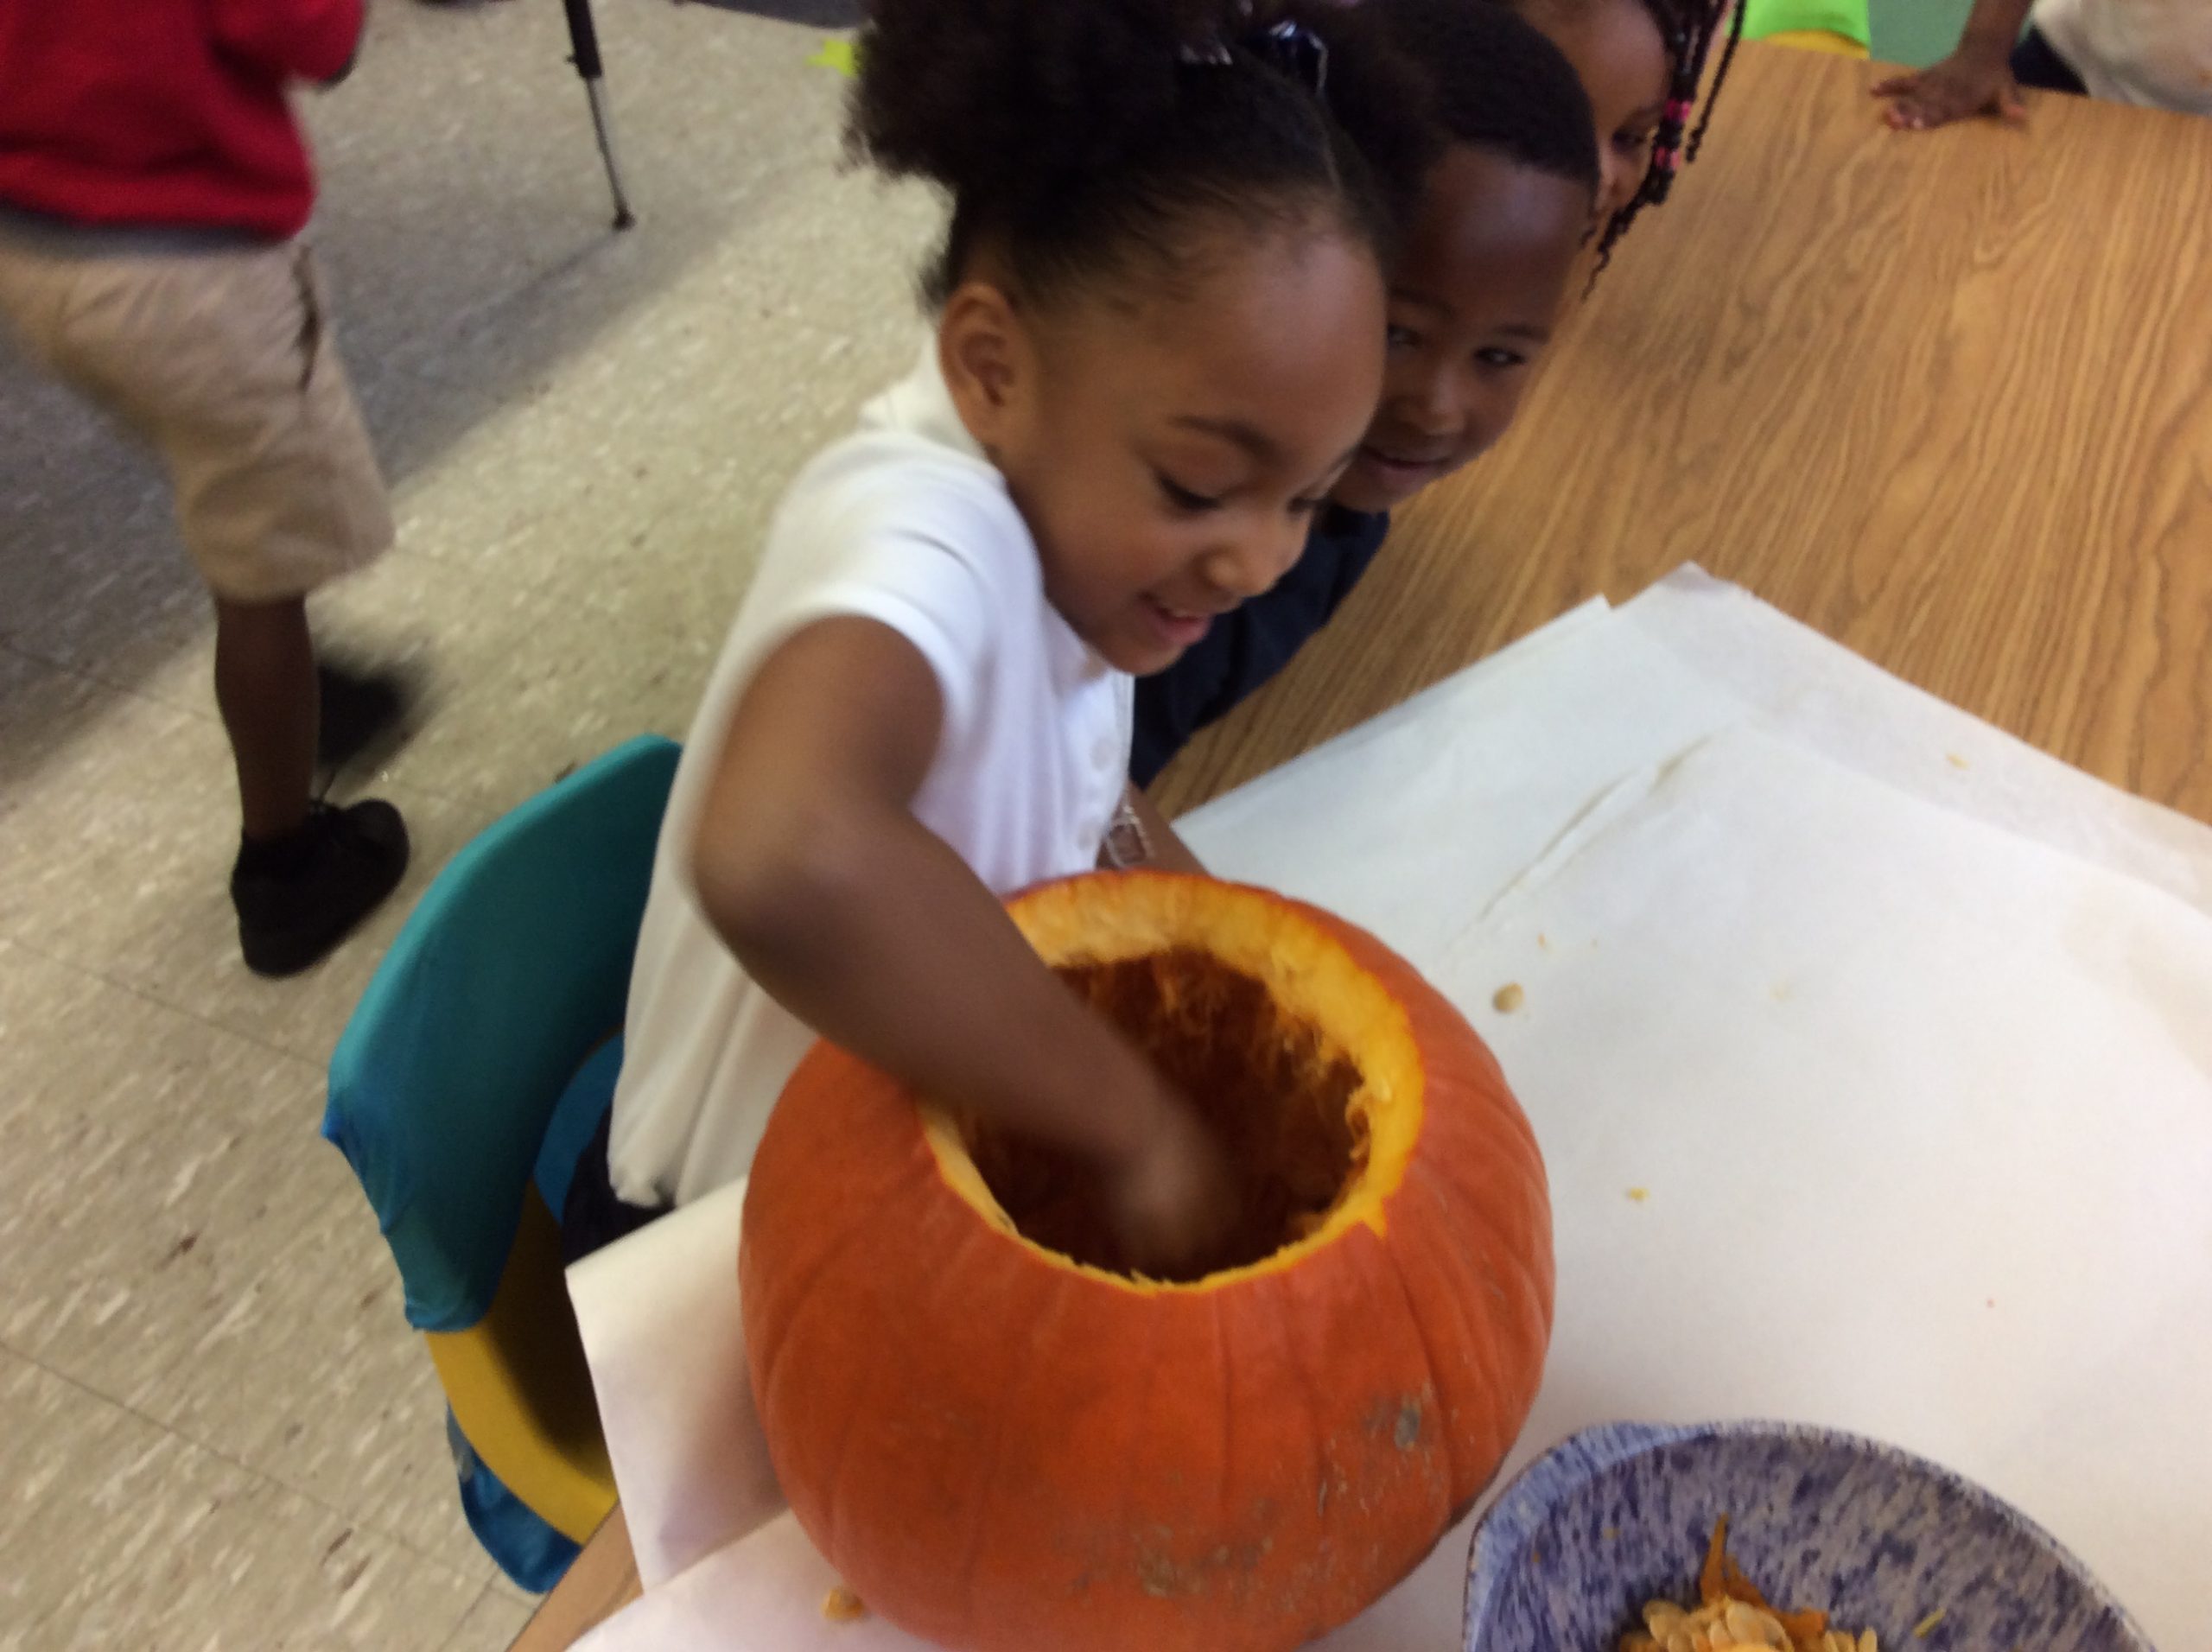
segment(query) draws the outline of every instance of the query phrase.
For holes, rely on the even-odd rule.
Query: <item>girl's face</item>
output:
[[[1587,187],[1486,150],[1455,144],[1433,169],[1390,289],[1389,349],[1382,398],[1358,455],[1335,490],[1336,501],[1357,511],[1385,511],[1488,449],[1509,426],[1547,343],[1589,226],[1592,200]]]
[[[1673,71],[1660,29],[1643,0],[1588,0],[1585,4],[1540,4],[1528,12],[1529,19],[1556,45],[1577,71],[1594,109],[1601,162],[1601,188],[1597,218],[1601,226],[1635,195],[1648,172],[1651,140],[1662,118]]]
[[[1193,272],[1173,295],[1073,294],[1042,311],[1025,307],[1003,287],[973,279],[952,296],[940,324],[940,356],[963,420],[1001,472],[1039,545],[1047,598],[1079,635],[1115,667],[1140,676],[1162,670],[1204,636],[1215,618],[1274,585],[1300,554],[1313,517],[1353,454],[1378,398],[1386,295],[1372,253],[1309,227],[1266,236],[1224,232],[1191,262]]]

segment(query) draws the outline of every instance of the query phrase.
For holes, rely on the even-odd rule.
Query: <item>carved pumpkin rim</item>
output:
[[[1126,1274],[1078,1261],[1025,1236],[988,1186],[968,1151],[959,1123],[944,1109],[925,1102],[920,1110],[924,1137],[941,1180],[991,1231],[1028,1251],[1037,1261],[1139,1296],[1217,1292],[1296,1268],[1363,1226],[1380,1238],[1388,1232],[1388,1204],[1402,1185],[1421,1139],[1426,1102],[1422,1053],[1403,1004],[1345,945],[1296,905],[1267,891],[1194,875],[1138,870],[1113,875],[1114,897],[1102,901],[1098,874],[1045,885],[1015,897],[1008,908],[1018,928],[1050,967],[1109,964],[1190,947],[1264,985],[1280,1013],[1307,1023],[1360,1077],[1344,1107],[1359,1147],[1350,1176],[1319,1228],[1255,1261],[1182,1282]]]

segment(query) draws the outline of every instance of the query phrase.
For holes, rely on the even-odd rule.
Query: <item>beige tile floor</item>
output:
[[[337,292],[341,339],[392,479],[402,542],[384,564],[320,600],[318,628],[356,653],[412,663],[430,685],[420,728],[382,771],[339,783],[393,797],[414,828],[417,861],[398,901],[320,972],[289,984],[258,982],[238,964],[224,883],[235,829],[224,742],[209,695],[207,606],[174,541],[157,474],[95,418],[0,353],[0,1648],[500,1648],[529,1611],[477,1549],[460,1518],[442,1436],[442,1402],[372,1221],[340,1156],[318,1139],[323,1063],[412,897],[475,830],[578,761],[641,729],[679,733],[751,566],[765,517],[791,471],[912,358],[911,270],[935,223],[931,204],[841,171],[836,136],[842,82],[809,64],[835,0],[785,0],[782,20],[666,0],[600,0],[602,43],[641,227],[613,238],[581,92],[552,0],[454,8],[378,0],[355,78],[310,106],[326,185],[317,234]]]

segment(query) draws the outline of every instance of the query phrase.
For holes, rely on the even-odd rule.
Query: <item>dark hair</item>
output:
[[[1597,271],[1604,270],[1616,245],[1643,207],[1664,203],[1680,166],[1696,157],[1743,31],[1745,0],[1733,0],[1732,17],[1721,60],[1695,127],[1689,126],[1712,48],[1732,10],[1732,0],[1638,0],[1656,28],[1669,59],[1672,77],[1662,119],[1653,137],[1651,156],[1637,191],[1613,215],[1601,232]],[[1519,11],[1571,15],[1586,10],[1599,0],[1503,0]]]
[[[1264,232],[1327,220],[1384,257],[1433,154],[1433,141],[1408,72],[1351,10],[1319,0],[868,0],[846,135],[849,151],[889,175],[932,181],[950,194],[953,213],[944,245],[924,284],[933,302],[945,299],[981,244],[993,244],[1026,290],[1040,296],[1151,260],[1158,275],[1181,274],[1199,222],[1222,216]],[[1267,32],[1283,22],[1295,26],[1289,42]]]
[[[1674,73],[1665,111],[1654,136],[1651,158],[1638,191],[1611,217],[1600,238],[1599,268],[1602,270],[1613,249],[1643,206],[1663,204],[1680,166],[1697,158],[1718,98],[1742,35],[1746,0],[1641,0],[1660,31]],[[1733,10],[1722,55],[1703,109],[1694,129],[1689,127],[1712,47]]]
[[[1602,177],[1592,111],[1586,91],[1570,61],[1541,30],[1503,6],[1467,0],[1366,0],[1390,43],[1421,68],[1428,82],[1430,111],[1446,137],[1597,192]]]

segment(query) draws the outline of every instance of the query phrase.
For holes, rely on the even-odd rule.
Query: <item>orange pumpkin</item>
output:
[[[1493,1475],[1534,1401],[1550,1327],[1553,1272],[1547,1184],[1535,1142],[1492,1057],[1456,1011],[1372,937],[1301,903],[1205,879],[1141,874],[1091,875],[1040,887],[1013,903],[1014,918],[1045,959],[1151,1052],[1227,1140],[1243,1180],[1243,1225],[1219,1266],[1182,1283],[1117,1273],[1093,1191],[1076,1166],[914,1101],[883,1074],[832,1046],[817,1046],[791,1080],[758,1150],[744,1214],[741,1284],[753,1389],[780,1482],[807,1533],[869,1609],[921,1637],[974,1652],[1260,1652],[1297,1646],[1355,1616],[1417,1564]]]

